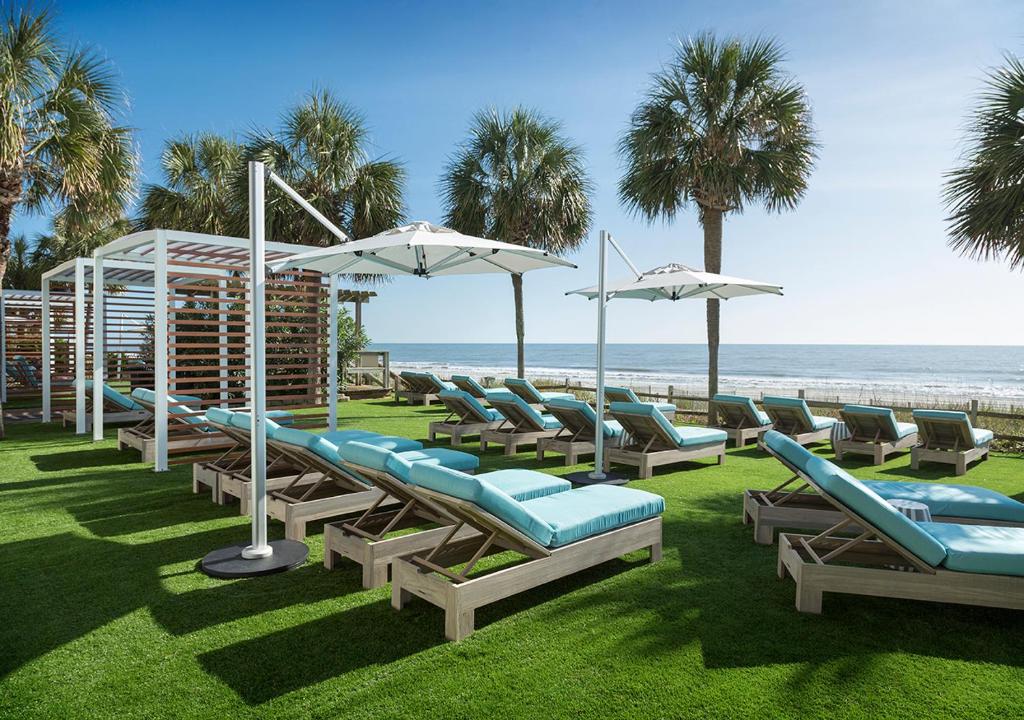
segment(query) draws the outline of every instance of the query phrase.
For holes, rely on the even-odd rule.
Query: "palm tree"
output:
[[[969,123],[967,133],[969,145],[961,166],[948,173],[943,197],[951,212],[949,245],[964,255],[978,259],[1005,259],[1013,269],[1024,268],[1024,118],[1024,61],[1008,54],[1005,59],[1006,65],[991,72]]]
[[[735,38],[720,40],[706,33],[680,44],[671,63],[653,76],[653,83],[632,118],[619,147],[626,167],[619,184],[620,201],[630,209],[651,222],[658,218],[671,221],[680,210],[695,204],[704,235],[704,262],[707,272],[721,273],[723,218],[728,214],[742,212],[747,203],[760,202],[770,211],[792,210],[804,195],[816,155],[810,108],[803,88],[782,72],[783,50],[774,40],[757,39],[746,42]],[[709,397],[718,392],[719,300],[706,300],[709,365],[708,381]]]
[[[354,238],[362,238],[399,225],[405,216],[403,198],[405,171],[399,163],[386,159],[369,160],[369,138],[365,122],[356,112],[339,101],[327,90],[312,92],[304,102],[285,113],[279,131],[257,130],[250,134],[245,145],[245,159],[262,161],[340,228]],[[270,187],[267,198],[268,236],[278,241],[329,246],[337,241],[319,223],[276,188]],[[247,197],[247,185],[243,174],[237,185],[242,198]]]
[[[448,162],[441,183],[446,225],[464,233],[508,242],[561,254],[578,249],[588,233],[592,218],[590,197],[592,184],[585,171],[582,150],[562,136],[560,124],[523,107],[506,113],[490,110],[477,114],[472,121],[468,138]],[[525,377],[523,289],[522,274],[511,274],[514,295],[518,377]]]
[[[28,241],[23,234],[11,239],[11,250],[4,279],[4,283],[7,287],[26,290],[39,289],[40,285],[40,274]]]
[[[76,232],[84,232],[118,218],[132,197],[137,161],[129,128],[116,124],[125,104],[109,64],[88,49],[66,49],[53,34],[51,14],[12,9],[0,26],[0,281],[5,273],[11,250],[10,229],[16,211],[33,212],[52,210],[65,225]]]
[[[135,224],[126,218],[120,218],[111,223],[83,232],[71,229],[59,219],[53,223],[52,231],[48,234],[37,234],[31,256],[31,264],[34,268],[37,276],[61,263],[71,259],[91,256],[93,250],[131,232]]]
[[[166,185],[150,184],[143,187],[138,223],[143,228],[166,228],[217,235],[247,235],[247,206],[240,204],[237,176],[245,169],[243,147],[233,140],[207,133],[167,141],[161,157],[161,165]]]

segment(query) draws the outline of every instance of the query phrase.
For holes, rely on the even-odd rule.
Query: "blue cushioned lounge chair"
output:
[[[956,476],[965,474],[969,463],[987,458],[994,435],[992,431],[973,427],[967,414],[963,412],[935,410],[913,410],[913,418],[918,427],[920,444],[911,449],[911,468],[917,470],[921,461],[954,464]]]
[[[540,413],[531,405],[517,395],[510,392],[490,396],[491,407],[506,418],[498,427],[481,431],[480,448],[483,453],[490,444],[498,444],[504,447],[504,455],[514,455],[520,445],[535,445],[539,439],[556,435],[562,428],[561,424],[554,416]]]
[[[592,455],[596,452],[595,443],[597,416],[593,408],[582,400],[554,399],[545,404],[545,409],[562,424],[562,428],[556,436],[538,439],[537,448],[537,459],[543,460],[546,452],[554,452],[564,454],[566,466],[577,464],[579,456]],[[622,427],[616,420],[603,420],[603,427],[605,447],[618,447],[621,443],[625,434]]]
[[[1024,528],[1015,527],[915,521],[908,518],[868,486],[822,458],[808,457],[805,470],[813,478],[821,495],[843,516],[839,522],[816,536],[782,533],[779,540],[778,573],[783,578],[788,574],[797,582],[796,609],[802,612],[821,613],[823,593],[829,592],[1019,609],[1024,609]],[[772,431],[766,435],[765,444],[781,451],[788,441]],[[844,534],[854,527],[862,530],[854,537]]]
[[[356,441],[400,453],[417,452],[419,459],[430,458],[472,472],[479,463],[475,456],[444,449],[424,449],[420,442],[398,436],[380,435],[318,435],[294,428],[267,426],[267,445],[299,468],[297,477],[284,487],[268,492],[267,514],[285,523],[287,539],[303,540],[308,522],[341,517],[363,511],[372,506],[389,507],[398,502],[394,497],[382,497],[382,490],[372,485],[371,481],[345,465],[339,453],[340,445]]]
[[[104,424],[114,424],[130,422],[138,423],[149,418],[150,414],[144,407],[131,398],[123,394],[104,382],[103,390],[104,406]],[[63,428],[76,424],[77,414],[75,409],[60,411]],[[91,401],[93,384],[92,380],[86,380],[85,384],[87,399],[87,407]],[[92,412],[86,412],[86,428],[90,430],[92,423]]]
[[[915,446],[918,442],[918,429],[915,424],[898,422],[892,410],[887,408],[849,404],[840,411],[841,417],[851,435],[849,438],[833,441],[833,447],[837,460],[842,460],[846,453],[871,455],[873,465],[884,464],[887,455]]]
[[[331,523],[325,526],[325,566],[331,570],[343,556],[362,565],[363,586],[369,588],[387,583],[389,566],[395,558],[430,550],[449,535],[457,520],[408,482],[412,468],[417,463],[435,464],[451,468],[477,468],[479,460],[474,456],[452,450],[442,449],[398,453],[356,441],[340,446],[339,453],[344,464],[363,477],[369,479],[389,497],[399,502],[393,509],[382,509],[379,504],[372,506],[356,519]],[[570,489],[570,482],[540,472],[512,469],[477,475],[517,500],[524,501]],[[452,537],[461,540],[478,534],[472,527],[465,526]]]
[[[405,399],[411,403],[421,403],[426,406],[436,399],[440,392],[447,389],[455,389],[454,385],[439,378],[432,372],[422,371],[402,371],[399,376],[405,388],[396,387],[395,394],[396,402]]]
[[[671,421],[676,414],[677,408],[674,403],[669,403],[642,401],[631,388],[620,386],[609,386],[605,385],[605,399],[607,403],[617,402],[626,403],[634,403],[638,404],[645,402],[654,406]]]
[[[167,413],[168,449],[169,453],[182,453],[219,450],[231,447],[233,442],[208,423],[201,407],[202,399],[195,396],[176,394],[167,394]],[[130,396],[133,401],[144,408],[149,415],[143,421],[129,428],[120,428],[117,435],[118,449],[133,448],[141,453],[143,462],[154,462],[156,453],[155,430],[155,414],[156,393],[151,389],[135,388]]]
[[[762,401],[763,408],[773,423],[773,429],[787,435],[801,445],[806,445],[829,440],[832,427],[837,422],[834,418],[812,415],[805,401],[801,398],[765,396]]]
[[[544,392],[538,390],[529,380],[518,378],[506,378],[503,383],[506,389],[522,399],[528,404],[536,406],[540,406],[552,399],[573,399],[576,397],[572,393],[552,391]]]
[[[601,485],[554,493],[524,501],[517,500],[483,476],[474,477],[434,465],[413,464],[408,481],[456,521],[449,534],[431,550],[392,561],[392,606],[399,610],[415,595],[445,610],[445,637],[456,642],[473,633],[475,609],[632,552],[649,547],[652,563],[661,559],[663,500],[660,496],[629,488]],[[509,550],[527,557],[527,561],[488,572],[474,572],[481,557]],[[455,539],[466,526],[475,530],[473,538]]]
[[[725,446],[728,437],[724,431],[708,428],[687,426],[677,427],[672,425],[656,406],[646,403],[611,403],[610,412],[623,428],[627,437],[620,447],[606,448],[604,462],[606,472],[614,462],[638,467],[638,477],[642,479],[651,477],[654,467],[707,457],[716,457],[718,465],[725,462]]]
[[[474,377],[467,375],[451,375],[451,383],[461,390],[468,393],[479,400],[486,402],[490,395],[496,393],[506,392],[507,388],[503,387],[499,388],[484,388]]]
[[[729,438],[733,439],[736,447],[743,447],[751,438],[759,443],[765,432],[772,428],[772,421],[766,413],[757,409],[752,399],[745,396],[722,394],[716,394],[709,404],[709,426],[725,431]]]
[[[450,413],[444,420],[431,422],[428,427],[428,439],[434,441],[437,435],[449,435],[452,446],[460,444],[463,437],[470,435],[479,435],[485,430],[499,427],[505,418],[498,410],[484,407],[478,399],[468,392],[456,389],[438,392],[438,398]]]
[[[819,491],[820,474],[837,472],[832,463],[817,457],[781,434],[775,434],[764,448],[793,473],[792,477],[771,490],[745,490],[743,502],[743,523],[753,523],[755,539],[758,544],[772,544],[775,528],[797,528],[806,529],[827,528],[841,521],[843,517]],[[933,521],[964,524],[1003,525],[1024,526],[1024,504],[992,490],[977,487],[926,482],[878,481],[863,480],[862,484],[886,500],[908,500],[922,503],[928,507]]]

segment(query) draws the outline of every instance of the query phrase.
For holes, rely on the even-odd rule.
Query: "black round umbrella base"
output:
[[[246,559],[242,556],[242,551],[248,544],[240,544],[218,549],[207,554],[200,563],[200,571],[214,578],[231,579],[260,576],[282,572],[298,567],[307,560],[309,549],[303,542],[283,539],[268,542],[273,551],[272,555],[264,558]]]
[[[604,479],[593,479],[590,476],[593,471],[579,471],[561,477],[576,485],[596,485],[600,484],[609,485],[626,485],[628,482],[628,478],[614,473],[605,473]]]

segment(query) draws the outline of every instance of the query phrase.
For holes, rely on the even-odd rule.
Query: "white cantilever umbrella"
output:
[[[330,275],[341,273],[358,274],[407,275],[425,277],[462,274],[505,273],[516,274],[552,266],[577,267],[571,263],[544,251],[503,242],[471,236],[423,221],[417,221],[367,238],[297,254],[270,267],[273,271],[302,268]]]
[[[595,469],[586,480],[577,477],[574,481],[607,482],[603,470],[604,368],[605,316],[606,302],[611,299],[636,299],[649,301],[717,298],[724,300],[737,297],[760,294],[782,295],[782,287],[775,284],[733,277],[697,270],[681,264],[671,263],[640,273],[609,233],[600,231],[599,280],[598,285],[567,292],[592,299],[599,298],[597,360],[597,419],[595,441]],[[606,245],[610,243],[634,273],[634,279],[613,283],[606,283]]]

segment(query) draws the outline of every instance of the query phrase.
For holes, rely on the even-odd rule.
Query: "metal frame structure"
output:
[[[207,376],[196,381],[217,386],[192,393],[212,396],[204,404],[227,404],[228,356],[245,363],[245,402],[252,405],[254,417],[263,416],[267,399],[265,313],[267,281],[263,260],[279,260],[312,247],[267,241],[263,258],[251,258],[251,241],[247,239],[160,229],[126,235],[94,251],[92,261],[92,295],[93,327],[101,327],[105,315],[106,285],[114,284],[127,267],[146,271],[153,295],[153,356],[155,471],[166,471],[169,465],[168,394],[182,372],[181,358],[215,361]],[[328,285],[328,354],[319,374],[327,374],[328,428],[336,430],[337,374],[337,282]],[[105,374],[105,338],[96,332],[93,344],[93,440],[103,440],[103,381]],[[306,285],[304,290],[289,290],[308,309],[315,306],[323,290],[320,275],[310,273],[301,278],[273,281],[274,292],[285,292],[281,287],[292,282]],[[181,345],[176,339],[201,322],[216,326],[210,333],[218,340],[190,349],[202,354],[175,354]],[[212,305],[213,309],[186,309],[179,306],[195,297],[198,301]],[[274,321],[295,328],[304,320],[297,317],[283,317]],[[227,332],[231,325],[245,326],[242,331]],[[249,343],[231,340],[238,336],[248,337]],[[320,353],[315,349],[305,357],[311,360]],[[254,447],[253,462],[257,462],[258,448]],[[246,283],[244,277],[255,278],[256,283]],[[297,313],[279,313],[283,316],[301,315]]]
[[[42,275],[43,318],[44,326],[42,346],[44,355],[52,356],[53,342],[50,331],[52,322],[51,301],[53,295],[52,286],[65,283],[72,290],[74,319],[73,352],[74,360],[75,428],[77,434],[85,434],[87,430],[87,394],[85,384],[89,377],[87,361],[94,327],[88,314],[95,294],[90,288],[94,278],[94,261],[90,258],[75,258],[56,266]],[[104,276],[106,295],[110,295],[110,286],[136,290],[135,302],[130,303],[131,307],[152,313],[152,268],[146,263],[111,260]],[[44,363],[43,380],[42,422],[51,422],[53,413],[53,379],[50,372],[50,363]],[[126,312],[130,305],[125,301]]]

